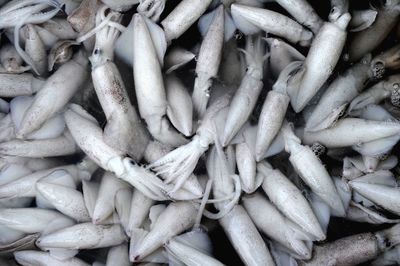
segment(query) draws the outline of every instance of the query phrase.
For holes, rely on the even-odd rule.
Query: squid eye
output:
[[[243,33],[238,30],[236,30],[234,34],[234,38],[237,40],[241,40],[243,37],[244,36]]]
[[[132,159],[130,159],[129,162],[131,165],[135,166],[138,164]]]
[[[97,47],[94,51],[94,52],[95,55],[99,55],[101,52],[102,51],[98,48]]]
[[[148,5],[147,8],[147,9],[149,12],[152,7],[153,7],[154,3],[152,0]]]
[[[384,68],[384,64],[381,62],[377,62],[376,64],[375,62],[374,69],[378,69],[376,70],[383,68]]]

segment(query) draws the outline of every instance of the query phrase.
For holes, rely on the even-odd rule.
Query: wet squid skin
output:
[[[306,1],[277,0],[276,6],[258,1],[188,1],[144,0],[92,1],[15,0],[4,3],[0,0],[0,225],[0,257],[0,264],[17,263],[24,265],[89,265],[86,253],[96,264],[113,265],[221,265],[233,263],[213,254],[214,230],[219,226],[244,265],[352,265],[373,260],[372,265],[385,265],[398,260],[400,202],[396,176],[398,142],[400,137],[397,109],[399,105],[399,44],[382,51],[379,45],[397,21],[398,0],[385,1],[380,7],[363,10],[354,9],[346,0],[331,0],[331,13],[324,16],[320,9]],[[384,230],[367,232],[332,241],[328,227],[331,216],[356,222],[392,226]],[[367,38],[373,40],[364,45],[356,42],[372,32],[377,33]]]

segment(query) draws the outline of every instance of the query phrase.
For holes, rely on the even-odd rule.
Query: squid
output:
[[[142,238],[131,241],[129,256],[131,261],[136,262],[140,261],[165,243],[171,238],[181,233],[194,225],[196,214],[196,204],[189,202],[177,202],[175,203],[170,203],[166,209],[162,212],[155,222],[153,227],[150,232],[143,232]],[[178,217],[179,223],[175,222]]]
[[[359,95],[355,98],[353,100],[350,104],[348,113],[349,111],[350,115],[353,112],[363,108],[370,104],[377,104],[386,98],[390,98],[392,104],[396,106],[400,106],[400,75],[390,75],[387,79],[380,82],[376,84],[364,92]]]
[[[183,84],[181,80],[175,77],[172,73],[165,78],[167,101],[168,99],[167,115],[171,122],[177,130],[187,137],[189,137],[192,135],[193,127],[193,105],[192,100],[189,93],[186,88]]]
[[[399,0],[390,0],[384,2],[382,6],[378,8],[377,12],[377,16],[373,24],[368,28],[362,31],[355,33],[351,38],[347,56],[348,60],[352,62],[357,61],[367,54],[373,51],[386,37],[396,24],[400,15]]]
[[[275,265],[274,261],[265,243],[258,232],[254,224],[244,208],[240,205],[236,205],[227,215],[220,219],[220,223],[232,244],[233,244],[235,248],[242,260],[247,265]]]
[[[311,258],[311,249],[306,244],[306,240],[310,239],[297,225],[284,216],[266,199],[259,193],[255,193],[254,195],[246,195],[243,199],[243,204],[248,213],[256,225],[261,231],[293,252],[295,257],[306,260]],[[273,230],[273,224],[279,224],[279,230]],[[261,208],[264,212],[260,212]],[[264,214],[268,213],[268,217]]]
[[[121,153],[122,152],[107,145],[103,139],[103,132],[94,118],[81,107],[77,105],[70,105],[64,115],[67,126],[70,130],[72,136],[80,148],[97,164],[105,170],[112,172],[119,178],[121,178],[135,187],[148,197],[155,200],[165,200],[171,197],[178,199],[190,199],[197,198],[193,194],[183,189],[173,192],[173,184],[167,184],[160,179],[150,170],[136,163],[135,161]]]
[[[191,246],[184,242],[182,242],[177,239],[171,239],[164,245],[168,251],[168,253],[177,258],[185,264],[189,264],[195,266],[205,265],[216,266],[223,266],[223,264],[211,256],[202,252],[199,250]]]
[[[20,251],[14,252],[15,260],[20,264],[24,266],[32,265],[32,263],[36,263],[45,266],[55,265],[60,266],[88,266],[90,265],[80,259],[75,257],[63,260],[53,257],[49,252],[45,252],[33,250],[24,250]]]
[[[61,7],[57,1],[49,0],[45,1],[41,0],[32,1],[28,0],[19,1],[15,0],[10,2],[0,8],[0,29],[14,27],[14,42],[16,50],[27,64],[31,66],[34,71],[39,74],[39,72],[36,67],[30,56],[20,47],[19,42],[19,32],[22,26],[26,24],[38,24],[46,21],[56,15],[60,11]],[[50,11],[42,12],[49,7],[53,7]]]
[[[391,228],[373,233],[366,233],[358,234],[339,239],[333,242],[320,245],[315,245],[313,249],[313,258],[308,261],[299,261],[299,265],[325,265],[329,264],[342,265],[355,265],[363,263],[375,258],[381,253],[398,244],[399,244],[399,233],[398,235],[399,226],[396,225]]]
[[[90,217],[84,203],[83,197],[82,193],[73,188],[71,188],[61,185],[44,182],[39,181],[36,185],[37,192],[53,205],[57,210],[79,222],[85,222],[90,221]]]
[[[297,1],[289,0],[277,0],[278,4],[284,8],[299,22],[305,26],[311,29],[314,34],[317,34],[323,23],[322,19],[321,19],[311,6],[306,0]]]
[[[242,80],[240,85],[233,97],[230,104],[224,130],[224,133],[222,137],[222,143],[224,146],[228,145],[248,119],[255,106],[260,93],[263,87],[263,64],[268,55],[265,55],[265,45],[263,44],[260,36],[255,36],[246,38],[246,50],[243,50],[246,59],[247,69],[246,73]]]
[[[269,60],[269,64],[268,68],[270,72],[274,78],[278,78],[283,69],[292,62],[297,61],[304,61],[305,57],[300,52],[290,45],[284,41],[276,38],[265,38],[269,46],[269,54],[270,52]]]
[[[47,65],[48,61],[47,60],[47,55],[45,46],[38,33],[35,27],[31,24],[27,24],[23,29],[26,35],[25,42],[25,51],[30,58],[34,68],[40,76],[46,76],[48,68]]]
[[[167,0],[139,0],[139,4],[137,8],[137,12],[143,15],[156,22],[158,21],[165,7],[165,1]]]
[[[111,266],[115,264],[123,266],[128,265],[126,266],[130,265],[129,256],[129,249],[127,243],[124,243],[117,246],[111,247],[109,251],[108,252],[107,257],[106,266]]]
[[[94,208],[92,216],[92,222],[95,224],[99,224],[107,219],[113,213],[116,206],[116,196],[118,192],[129,187],[127,183],[121,180],[116,178],[113,174],[109,172],[105,172],[101,180],[99,189]]]
[[[389,153],[393,146],[397,143],[400,138],[398,134],[389,137],[366,143],[364,143],[353,146],[353,149],[362,154],[365,165],[369,172],[373,172],[377,167],[380,160],[385,158]],[[368,105],[368,106],[360,110],[353,115],[365,119],[370,120],[386,122],[396,122],[396,119],[387,112],[383,107],[375,105]]]
[[[318,240],[324,240],[326,236],[321,227],[310,205],[301,193],[301,191],[292,183],[278,170],[271,167],[267,162],[264,161],[257,164],[257,168],[260,175],[264,177],[262,187],[273,204],[285,215],[293,222],[299,226],[302,230]],[[293,248],[303,256],[309,256],[306,247],[298,243],[300,245]]]
[[[130,100],[118,69],[113,62],[114,54],[114,43],[119,35],[119,30],[113,26],[121,17],[119,13],[111,12],[106,16],[114,19],[109,21],[109,25],[105,26],[96,33],[96,41],[94,51],[90,59],[92,66],[92,78],[94,87],[99,100],[108,122],[104,130],[104,141],[112,147],[120,150],[124,153],[126,153],[136,160],[140,160],[143,154],[149,139],[148,133],[142,124],[139,117]],[[103,19],[106,8],[102,7],[98,12],[96,19],[96,24],[98,28],[107,19]]]
[[[307,120],[305,128],[306,131],[319,131],[330,127],[336,122],[340,115],[344,113],[350,101],[351,101],[361,92],[368,81],[382,78],[385,70],[384,66],[371,59],[371,55],[367,55],[359,62],[351,67],[331,83],[320,99]]]
[[[291,104],[293,108],[297,113],[304,109],[304,108],[327,80],[332,73],[341,55],[346,39],[347,34],[346,29],[351,17],[349,13],[341,13],[336,9],[331,9],[335,12],[331,12],[330,17],[330,22],[325,22],[318,33],[315,37],[306,58],[304,62],[298,62],[298,69],[293,74],[289,83],[289,92],[291,99]]]
[[[400,45],[395,45],[389,49],[375,56],[372,62],[372,64],[376,66],[376,67],[388,69],[392,70],[396,70],[400,68]]]
[[[372,266],[394,265],[400,263],[400,254],[399,252],[400,246],[395,246],[395,247],[384,252],[374,260],[371,263]]]
[[[7,228],[18,230],[25,233],[37,233],[39,232],[43,234],[50,233],[66,227],[70,226],[74,224],[73,220],[60,213],[56,211],[44,209],[36,208],[22,208],[10,209],[2,208],[0,211],[0,224],[9,227]]]
[[[305,144],[312,144],[317,142],[328,148],[335,148],[350,147],[354,145],[361,145],[361,144],[375,141],[393,136],[398,136],[400,132],[400,125],[398,122],[384,121],[376,121],[357,118],[348,118],[339,119],[334,126],[326,129],[315,132],[304,132],[302,139]]]
[[[351,201],[346,215],[346,219],[353,221],[359,222],[370,223],[368,224],[398,223],[400,219],[390,219],[377,212],[358,203],[352,202]]]
[[[144,119],[151,134],[154,138],[165,144],[176,147],[186,143],[188,141],[174,129],[166,117],[167,109],[167,99],[161,72],[161,66],[156,51],[155,42],[152,38],[149,32],[149,27],[155,27],[147,21],[147,19],[136,13],[133,18],[133,55],[135,59],[133,63],[133,70],[135,83],[135,87],[140,116]]]
[[[221,123],[226,115],[227,108],[232,95],[229,93],[225,93],[225,94],[216,99],[208,108],[196,132],[196,135],[192,138],[191,142],[172,151],[156,161],[150,164],[149,168],[166,177],[166,182],[168,183],[175,182],[174,191],[178,190],[193,172],[201,156],[208,150],[209,146],[215,142],[215,139],[218,135],[216,125]]]
[[[397,199],[400,192],[398,188],[391,186],[387,184],[379,184],[380,180],[377,182],[365,180],[362,176],[349,182],[352,189],[364,197],[381,207],[395,214],[399,215],[400,213],[399,203]]]
[[[61,40],[63,41],[59,41],[53,45],[49,53],[48,58],[48,71],[53,71],[54,67],[59,65],[68,61],[72,58],[73,54],[73,46],[75,46],[79,44],[79,43],[75,41],[65,40]]]
[[[273,141],[278,134],[283,123],[290,100],[287,90],[287,84],[290,74],[296,66],[296,63],[291,63],[281,71],[277,80],[274,84],[271,91],[269,91],[262,107],[258,123],[255,147],[255,157],[257,161],[261,161],[267,151],[273,142]]]
[[[199,119],[202,119],[204,115],[210,95],[210,88],[212,84],[212,79],[217,76],[218,71],[221,60],[223,43],[224,41],[224,8],[221,4],[216,10],[214,16],[201,45],[196,66],[196,77],[193,90],[192,97],[195,114]]]
[[[282,37],[294,43],[298,43],[303,46],[309,46],[313,37],[313,33],[309,31],[293,20],[279,13],[269,10],[261,8],[248,6],[235,3],[231,5],[231,14],[236,26],[245,34],[253,34],[257,32],[261,29],[266,32]]]
[[[177,39],[204,13],[212,1],[213,0],[182,0],[175,8],[166,18],[161,21],[161,24],[164,30],[167,42],[171,42],[173,39]]]
[[[303,180],[311,189],[318,196],[331,207],[334,212],[339,216],[345,216],[345,209],[343,203],[340,198],[332,179],[322,163],[312,151],[309,146],[302,146],[300,140],[294,133],[289,123],[285,123],[281,129],[284,135],[285,145],[285,150],[290,153],[289,160],[297,172]]]
[[[29,66],[23,66],[23,60],[21,56],[20,56],[14,46],[9,44],[6,44],[1,46],[0,53],[0,63],[1,61],[0,73],[14,74],[18,74],[23,73],[31,69],[31,67]]]
[[[240,183],[237,176],[233,174],[235,166],[235,161],[233,151],[228,147],[226,156],[222,149],[221,145],[218,141],[215,147],[212,148],[207,159],[207,170],[213,185],[213,194],[215,199],[223,199],[223,201],[218,201],[214,203],[215,207],[220,211],[216,214],[211,215],[204,211],[204,215],[210,218],[217,219],[237,252],[246,265],[275,265],[268,249],[247,212],[238,202],[240,195]]]
[[[87,73],[86,68],[88,61],[83,51],[76,53],[74,59],[64,64],[50,77],[46,81],[39,93],[36,94],[33,102],[27,110],[19,127],[16,132],[17,137],[23,139],[27,135],[41,126],[44,122],[57,113],[60,112],[83,84],[87,77]]]
[[[80,249],[90,249],[114,246],[122,243],[128,239],[120,225],[97,225],[90,223],[81,223],[63,228],[42,236],[37,239],[36,244],[39,248],[46,251],[47,250],[55,248],[59,248],[71,250]]]

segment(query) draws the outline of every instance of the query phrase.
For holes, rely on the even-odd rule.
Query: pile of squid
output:
[[[332,0],[320,5],[303,0],[0,0],[0,265],[63,266],[188,265],[192,266],[209,265],[355,265],[367,262],[371,265],[395,265],[400,263],[400,196],[398,158],[400,134],[400,0],[373,1],[359,9],[352,0]],[[348,223],[351,227],[348,233],[334,236],[331,229]]]

